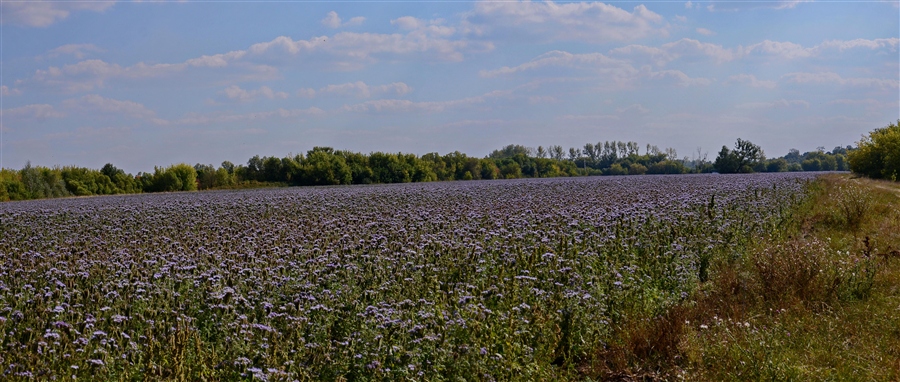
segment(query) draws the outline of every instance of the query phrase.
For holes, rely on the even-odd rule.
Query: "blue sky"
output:
[[[321,146],[364,152],[448,153],[456,150],[479,157],[507,144],[579,147],[590,141],[622,140],[675,148],[680,157],[696,158],[698,151],[713,159],[722,145],[732,146],[738,137],[759,144],[769,157],[783,156],[793,147],[803,151],[853,144],[864,134],[898,119],[900,112],[900,12],[897,1],[847,2],[767,1],[745,2],[287,2],[57,2],[4,0],[0,5],[2,36],[2,167],[21,168],[28,160],[37,165],[76,165],[97,168],[108,162],[133,173],[175,163],[244,163],[251,155],[283,156]]]

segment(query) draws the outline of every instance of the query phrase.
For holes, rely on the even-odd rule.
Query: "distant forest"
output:
[[[466,180],[614,175],[775,172],[798,171],[848,171],[847,155],[854,147],[836,147],[829,152],[823,148],[802,154],[794,148],[784,157],[766,158],[760,147],[739,138],[733,150],[724,146],[713,161],[699,150],[691,157],[679,157],[674,149],[661,150],[656,146],[647,145],[642,147],[636,142],[600,142],[566,150],[559,146],[531,148],[519,145],[510,145],[494,151],[484,158],[471,157],[457,151],[444,155],[433,153],[423,155],[375,152],[368,154],[334,149],[329,147],[316,147],[306,153],[281,158],[253,156],[246,164],[236,165],[227,161],[216,167],[210,164],[177,164],[166,167],[155,167],[152,173],[128,174],[109,163],[99,170],[72,166],[50,168],[28,164],[20,170],[0,169],[0,201],[36,199],[57,197],[261,187],[391,183]]]

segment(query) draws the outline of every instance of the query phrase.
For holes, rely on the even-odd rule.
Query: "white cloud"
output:
[[[761,80],[757,79],[754,75],[750,74],[737,74],[729,77],[725,82],[727,84],[732,84],[737,83],[746,84],[752,87],[759,88],[766,88],[771,89],[776,87],[776,82],[768,80]]]
[[[208,67],[215,68],[228,66],[229,63],[240,59],[246,55],[247,51],[232,51],[224,54],[208,55],[203,55],[203,56],[185,61],[185,64],[194,67]]]
[[[386,85],[382,85],[377,88],[379,92],[390,93],[392,92],[398,95],[404,95],[412,92],[413,88],[402,82],[396,82]]]
[[[92,44],[66,44],[51,50],[46,53],[43,57],[54,58],[69,54],[77,59],[82,59],[92,53],[102,53],[104,50]]]
[[[802,100],[790,100],[782,99],[777,101],[765,102],[755,102],[739,104],[735,107],[743,109],[782,109],[798,107],[809,108],[810,104],[809,102]]]
[[[608,70],[626,72],[635,72],[634,68],[624,61],[611,58],[599,53],[575,54],[559,50],[546,53],[530,61],[514,67],[505,66],[499,69],[491,70],[483,70],[478,73],[483,77],[494,77],[502,75],[511,75],[519,72],[535,70],[545,67],[567,67],[587,69]]]
[[[510,96],[514,91],[507,90],[494,91],[478,96],[446,101],[432,101],[416,102],[408,100],[394,99],[388,99],[372,100],[357,104],[351,105],[346,105],[341,109],[346,112],[392,113],[424,112],[429,113],[442,112],[448,109],[478,104],[482,104],[491,99]]]
[[[371,93],[368,85],[361,81],[357,81],[357,82],[334,85],[329,85],[320,89],[317,93],[320,94],[331,94],[345,96],[352,96],[360,98],[370,98]]]
[[[321,109],[316,107],[312,107],[304,109],[288,109],[280,108],[275,110],[240,114],[234,114],[220,113],[207,115],[195,114],[182,118],[173,123],[180,125],[200,125],[216,123],[223,123],[264,120],[272,118],[289,119],[295,119],[310,116],[318,116],[326,113]]]
[[[30,1],[6,2],[0,3],[2,17],[0,24],[10,24],[34,27],[46,27],[66,18],[73,12],[84,11],[102,12],[111,7],[115,4],[115,0],[90,2],[28,0]]]
[[[691,1],[687,1],[684,5],[685,8],[688,9],[692,9],[693,7],[693,3]]]
[[[453,28],[437,25],[429,25],[403,34],[398,33],[390,34],[341,32],[331,37],[317,37],[307,40],[294,40],[289,37],[281,36],[271,41],[252,45],[248,51],[254,55],[287,58],[301,56],[306,59],[319,55],[329,63],[329,68],[354,70],[360,68],[366,64],[376,62],[382,58],[396,59],[413,57],[431,61],[462,61],[465,52],[480,52],[493,50],[493,44],[486,42],[476,42],[461,40],[453,40],[446,38],[456,32]]]
[[[734,60],[736,56],[732,50],[724,48],[722,46],[709,43],[704,43],[697,40],[684,38],[680,40],[661,45],[659,48],[640,45],[630,45],[623,47],[610,50],[609,55],[614,56],[628,58],[633,62],[649,62],[659,66],[663,66],[668,63],[683,57],[705,57],[713,59],[717,64]]]
[[[626,61],[611,58],[599,53],[575,54],[562,51],[550,51],[530,61],[514,67],[504,67],[494,70],[484,70],[479,73],[482,77],[494,77],[541,69],[547,67],[563,67],[593,72],[597,78],[617,84],[622,85],[635,82],[642,78],[669,83],[679,86],[703,86],[711,84],[712,80],[705,78],[693,78],[678,70],[652,71],[649,66],[644,66],[639,70]]]
[[[219,68],[227,66],[232,62],[240,59],[247,53],[243,51],[235,51],[211,56],[203,56],[178,63],[147,64],[142,62],[126,67],[96,59],[85,60],[74,64],[68,64],[61,67],[52,66],[46,69],[38,69],[31,78],[17,81],[16,83],[26,85],[33,84],[38,86],[56,88],[71,92],[88,91],[105,85],[106,81],[117,78],[127,78],[134,79],[163,77],[182,72],[189,68]],[[245,65],[240,68],[250,73],[252,79],[273,78],[272,68],[264,65]]]
[[[375,86],[371,86],[362,81],[356,81],[356,82],[328,85],[317,90],[310,88],[302,88],[297,91],[297,96],[304,98],[312,98],[316,96],[332,95],[337,96],[344,96],[360,98],[369,98],[375,95],[388,94],[404,95],[412,92],[413,88],[402,82],[396,82],[389,84]]]
[[[686,74],[677,70],[673,70],[651,71],[647,66],[641,72],[643,77],[649,78],[649,79],[684,87],[697,86],[708,86],[714,81],[707,78],[694,77],[690,77]]]
[[[681,58],[696,57],[708,57],[719,63],[757,56],[791,59],[815,58],[830,50],[843,51],[853,49],[888,50],[896,53],[900,39],[896,38],[876,39],[872,40],[860,39],[846,41],[838,40],[830,40],[808,48],[796,43],[766,40],[746,47],[725,48],[720,45],[702,42],[694,39],[683,38],[677,41],[666,43],[658,47],[654,47],[639,45],[630,45],[613,49],[608,52],[610,56],[626,58],[634,62],[648,62],[660,66]],[[700,33],[703,28],[697,28]]]
[[[792,9],[801,3],[807,2],[811,2],[814,0],[773,0],[771,1],[752,1],[748,2],[726,1],[716,1],[708,5],[707,9],[712,12],[719,11],[740,11],[765,8],[768,9]]]
[[[425,26],[424,22],[414,17],[410,16],[406,16],[391,20],[391,24],[399,27],[405,30],[414,30]]]
[[[245,90],[236,85],[232,85],[221,92],[229,99],[245,102],[251,101],[259,97],[263,97],[269,99],[285,99],[289,97],[289,94],[285,92],[277,92],[266,86],[261,86],[260,88],[253,90]]]
[[[870,78],[844,78],[836,73],[830,72],[810,73],[797,72],[785,74],[782,79],[790,83],[833,84],[844,86],[857,87],[866,87],[884,89],[895,89],[900,87],[898,80],[892,79]]]
[[[357,26],[362,25],[365,20],[365,17],[359,16],[355,17],[353,17],[348,21],[343,24],[344,27],[353,26]]]
[[[714,31],[704,28],[696,28],[696,32],[702,35],[707,36],[712,36],[716,34]]]
[[[311,88],[302,88],[296,91],[296,93],[298,97],[305,98],[312,98],[316,95],[316,90]]]
[[[63,101],[62,105],[66,108],[77,112],[94,114],[99,113],[117,115],[122,115],[136,119],[147,120],[156,124],[164,125],[169,123],[164,120],[156,117],[156,113],[139,103],[131,101],[106,98],[95,94],[89,94],[76,99],[70,99]]]
[[[624,114],[646,114],[650,113],[650,110],[640,104],[634,104],[624,107],[620,107],[616,109],[617,113]]]
[[[805,48],[801,45],[794,43],[765,40],[765,41],[740,49],[740,55],[745,56],[750,55],[755,53],[759,53],[791,59],[810,57],[814,55],[815,48]]]
[[[341,19],[335,11],[330,11],[325,18],[321,20],[322,24],[330,28],[339,28],[341,25]]]
[[[334,29],[342,27],[357,26],[362,25],[365,20],[365,17],[354,17],[346,22],[342,22],[342,20],[339,16],[335,11],[329,11],[325,18],[321,20],[322,24],[330,28]]]
[[[560,101],[557,98],[552,96],[529,96],[528,99],[529,104],[542,105],[552,104]]]
[[[54,109],[52,105],[46,104],[31,104],[23,106],[0,111],[0,115],[6,118],[21,119],[35,119],[41,121],[50,118],[61,118],[66,115]]]
[[[830,49],[836,49],[841,51],[858,48],[865,48],[873,50],[883,49],[887,48],[891,51],[897,51],[898,45],[900,42],[900,38],[884,38],[880,39],[865,39],[843,40],[828,40],[817,46],[819,50]]]
[[[6,85],[2,85],[1,87],[0,85],[0,95],[5,96],[13,96],[22,94],[21,90],[14,88],[10,88]]]
[[[23,81],[21,80],[16,82],[35,83],[45,86],[62,88],[67,91],[83,91],[92,89],[103,85],[104,81],[109,78],[120,74],[124,71],[120,66],[113,64],[109,64],[100,60],[86,60],[76,64],[66,65],[61,68],[55,67],[50,67],[45,70],[38,69],[30,80]]]
[[[610,5],[599,2],[564,3],[560,4],[549,1],[539,3],[527,1],[505,2],[483,1],[476,3],[474,10],[465,16],[463,24],[467,33],[495,38],[519,38],[543,41],[583,41],[593,43],[601,43],[613,41],[627,41],[649,37],[667,35],[662,16],[649,10],[643,4],[634,7],[632,12]]]
[[[865,106],[864,107],[866,111],[877,111],[891,108],[896,109],[898,108],[898,101],[888,102],[884,102],[873,99],[838,99],[828,102],[829,105]]]
[[[556,119],[567,121],[592,122],[617,121],[621,120],[620,115],[608,114],[579,115],[567,114],[566,115],[558,116]]]
[[[723,48],[721,45],[701,42],[697,40],[685,38],[677,41],[664,44],[661,46],[663,50],[677,58],[684,57],[708,57],[719,63],[730,61],[736,58],[731,50]]]

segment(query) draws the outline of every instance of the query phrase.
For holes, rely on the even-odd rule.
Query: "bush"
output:
[[[876,129],[858,143],[858,149],[848,152],[848,159],[851,171],[875,179],[889,179],[893,181],[900,179],[900,120],[885,127]]]
[[[841,220],[848,227],[854,229],[858,229],[866,216],[872,208],[872,201],[870,196],[858,186],[850,185],[842,185],[837,189],[836,205],[836,209]]]
[[[139,174],[144,185],[144,192],[196,191],[197,189],[197,173],[194,167],[183,163],[181,164],[173,165],[166,168],[154,167],[154,174]]]

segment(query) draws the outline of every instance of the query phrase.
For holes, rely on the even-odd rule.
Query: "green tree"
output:
[[[654,163],[647,167],[647,173],[652,174],[681,174],[687,172],[687,170],[682,162],[674,160],[665,160],[658,162]]]
[[[139,175],[144,186],[144,191],[149,192],[191,191],[197,190],[197,173],[194,167],[187,164],[181,163],[164,168],[155,166],[153,174],[141,174]]]
[[[217,186],[216,182],[217,178],[216,168],[211,165],[204,165],[199,163],[194,165],[194,168],[197,174],[198,188],[202,190],[207,189],[213,188]]]
[[[639,163],[632,163],[628,168],[628,174],[631,175],[642,175],[646,173],[648,169],[647,168],[647,167]]]
[[[788,171],[788,162],[783,158],[775,158],[777,159],[772,159],[766,162],[766,172],[784,172]]]
[[[900,180],[900,119],[896,123],[892,123],[885,127],[875,129],[868,136],[864,136],[858,144],[858,148],[847,153],[850,170],[854,172],[871,178],[880,179]]]
[[[499,179],[501,175],[500,169],[493,160],[489,159],[480,159],[479,162],[481,169],[481,173],[480,175],[481,179],[491,180],[494,179]]]
[[[489,156],[489,158],[494,159],[500,159],[509,158],[519,154],[527,156],[530,156],[532,150],[527,147],[520,145],[510,144],[499,150],[494,150]]]
[[[522,178],[522,170],[520,165],[516,162],[512,160],[506,159],[500,167],[501,174],[503,178],[508,179]]]
[[[351,170],[343,157],[335,154],[333,149],[329,147],[315,147],[308,152],[303,163],[303,176],[302,183],[309,185],[331,185],[350,184],[353,179]]]
[[[736,143],[734,150],[729,150],[727,147],[723,146],[715,162],[714,166],[717,171],[721,173],[748,173],[753,172],[755,167],[761,162],[765,160],[764,155],[760,147],[748,141],[739,138]]]

